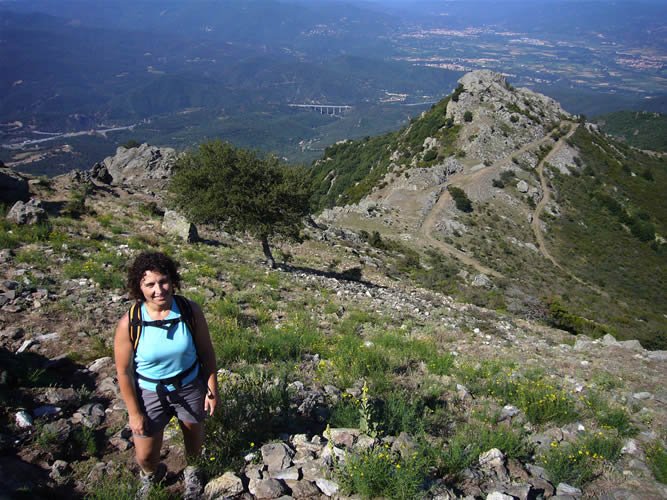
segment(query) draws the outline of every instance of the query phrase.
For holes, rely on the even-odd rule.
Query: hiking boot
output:
[[[139,476],[140,482],[140,486],[137,492],[136,499],[141,500],[147,499],[153,486],[160,483],[165,476],[167,471],[167,466],[163,463],[159,463],[156,469],[153,473],[146,473],[141,469]]]
[[[200,469],[195,466],[189,466],[184,469],[184,487],[183,500],[197,500],[202,497],[203,487],[202,477]]]

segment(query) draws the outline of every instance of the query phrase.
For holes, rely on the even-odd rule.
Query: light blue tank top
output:
[[[164,379],[175,376],[191,367],[195,363],[197,356],[196,348],[191,334],[185,321],[180,321],[168,327],[143,326],[134,359],[136,371],[142,375],[154,379]],[[138,378],[138,383],[140,388],[152,391],[156,391],[157,384]],[[182,316],[174,299],[170,313],[165,319],[172,319]],[[198,365],[182,382],[182,386],[196,379],[199,371]],[[140,308],[143,322],[152,321],[144,303]],[[172,391],[176,388],[172,385],[165,385],[167,391]]]

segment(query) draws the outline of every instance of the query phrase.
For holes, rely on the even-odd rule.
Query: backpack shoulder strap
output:
[[[196,326],[195,319],[191,303],[188,299],[180,295],[174,295],[174,300],[176,300],[177,305],[181,313],[182,320],[187,324],[191,334],[194,338],[194,334]]]
[[[142,302],[136,301],[130,308],[128,313],[129,315],[129,337],[133,347],[133,350],[136,351],[141,333],[142,333],[142,315],[141,310]]]

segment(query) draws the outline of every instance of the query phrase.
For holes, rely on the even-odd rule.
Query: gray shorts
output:
[[[145,436],[150,436],[163,430],[173,416],[186,423],[200,423],[205,419],[204,406],[204,400],[206,393],[206,385],[200,378],[196,378],[194,381],[160,397],[157,392],[144,389],[140,389],[140,404],[148,422]]]

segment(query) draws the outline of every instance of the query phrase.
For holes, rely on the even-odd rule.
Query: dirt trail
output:
[[[583,280],[571,272],[560,265],[549,252],[546,247],[544,236],[540,227],[540,216],[543,211],[545,206],[551,201],[551,194],[544,172],[544,165],[556,154],[563,148],[564,140],[572,136],[579,125],[575,124],[571,128],[567,135],[557,142],[553,148],[538,165],[536,170],[539,176],[542,192],[542,197],[536,207],[532,217],[531,226],[533,232],[540,252],[546,258],[556,267],[574,280],[601,295],[608,296],[608,294],[594,285]]]
[[[537,148],[549,140],[549,136],[547,135],[525,145],[511,154],[497,161],[489,167],[485,167],[471,173],[457,173],[440,186],[443,190],[438,200],[424,220],[420,228],[420,234],[427,243],[437,248],[444,253],[457,259],[481,273],[502,278],[502,274],[482,264],[472,257],[459,250],[453,246],[435,238],[433,235],[438,215],[442,212],[445,207],[453,203],[451,196],[443,187],[447,184],[452,184],[460,187],[469,186],[474,183],[476,185],[486,182],[490,184],[491,180],[502,168],[510,163],[513,156]]]
[[[565,271],[562,267],[551,255],[548,251],[544,240],[544,236],[540,228],[540,216],[544,208],[551,200],[551,193],[549,189],[547,181],[544,174],[544,165],[556,154],[562,149],[565,139],[569,138],[573,134],[577,127],[574,125],[565,137],[558,141],[552,149],[538,164],[536,169],[539,177],[542,191],[542,196],[536,207],[532,217],[531,226],[537,242],[539,250],[544,257],[551,261],[553,265],[561,270]]]

